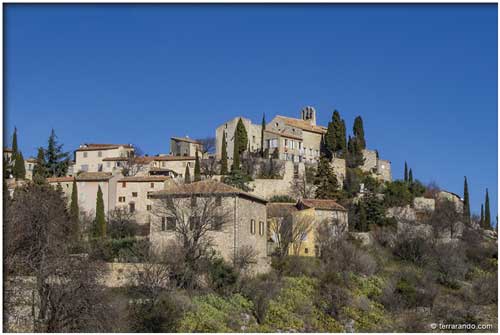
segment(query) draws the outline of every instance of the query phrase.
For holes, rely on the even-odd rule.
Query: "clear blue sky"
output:
[[[493,219],[497,209],[497,5],[103,5],[10,5],[4,6],[5,41],[5,135],[11,137],[14,126],[18,126],[20,147],[25,157],[36,154],[36,146],[45,145],[51,128],[55,129],[66,150],[73,150],[82,142],[121,142],[138,144],[147,154],[168,153],[170,136],[212,137],[218,125],[239,114],[259,123],[263,112],[268,120],[276,114],[297,116],[304,105],[316,107],[319,123],[325,125],[336,107],[351,130],[354,117],[362,114],[368,147],[379,150],[381,157],[392,161],[394,177],[401,178],[405,159],[417,178],[424,182],[435,181],[444,188],[462,195],[464,174],[468,176],[473,211],[478,212],[487,186],[490,190]]]

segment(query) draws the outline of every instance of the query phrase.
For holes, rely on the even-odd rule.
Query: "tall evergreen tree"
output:
[[[470,206],[469,197],[468,186],[467,177],[464,177],[464,200],[463,207],[464,205],[463,212],[465,223],[470,223]]]
[[[337,199],[341,196],[341,192],[338,181],[330,165],[329,161],[326,157],[322,157],[319,162],[316,177],[314,183],[317,186],[316,191],[316,198],[321,199]]]
[[[201,181],[200,160],[199,162],[199,160],[198,151],[196,151],[195,165],[194,170],[194,182]]]
[[[405,160],[404,175],[404,181],[407,182],[408,182],[409,178],[408,173],[408,168],[407,163]]]
[[[49,137],[47,149],[45,150],[46,158],[46,169],[50,176],[56,177],[60,177],[65,175],[67,171],[69,162],[69,153],[63,151],[62,149],[63,145],[58,143],[56,134],[53,128]]]
[[[15,127],[14,132],[12,138],[12,147],[13,157],[16,153],[17,155],[18,150],[17,133],[17,127]]]
[[[368,220],[365,205],[364,203],[360,201],[358,205],[359,207],[358,230],[362,232],[367,232],[368,230]]]
[[[40,147],[39,149],[38,147],[38,152],[37,156],[36,163],[33,169],[33,181],[37,184],[45,184],[47,175],[45,157],[44,151],[42,147]]]
[[[354,121],[353,130],[353,134],[357,141],[361,149],[366,149],[366,144],[364,130],[363,125],[363,121],[361,117],[362,116],[357,116]]]
[[[71,191],[71,202],[69,208],[69,212],[72,222],[79,226],[79,222],[80,210],[78,207],[78,187],[76,183],[76,178],[73,178],[73,187]]]
[[[484,227],[484,206],[485,205],[481,204],[480,220],[480,227]]]
[[[226,175],[228,172],[228,165],[227,148],[226,135],[224,131],[222,140],[221,165],[221,175]]]
[[[485,204],[484,226],[487,229],[491,229],[491,222],[490,207],[490,203],[489,198],[488,189],[486,189]]]
[[[364,163],[364,159],[362,150],[357,140],[353,136],[353,138],[349,136],[347,154],[347,158],[346,162],[348,167],[351,168],[355,168],[363,165]]]
[[[231,171],[238,171],[240,167],[240,140],[239,136],[241,136],[241,131],[238,131],[238,126],[237,127],[235,131],[233,141],[234,139],[233,154],[233,163],[231,169]],[[241,118],[238,122],[238,125],[240,124]]]
[[[103,194],[100,186],[98,186],[97,196],[96,201],[96,206],[95,229],[95,236],[98,237],[105,238],[106,236],[106,227],[105,212],[104,207]]]
[[[332,121],[328,123],[327,131],[325,135],[325,151],[327,158],[331,159],[335,155],[333,154],[337,154],[341,157],[344,157],[346,152],[346,138],[345,121],[341,118],[340,113],[335,109],[332,115]]]
[[[191,183],[191,179],[190,174],[189,165],[187,164],[186,166],[184,178],[184,182],[187,184]]]
[[[340,157],[343,158],[345,158],[347,154],[347,136],[345,120],[343,118],[341,122],[341,127],[338,140],[340,144],[339,143],[339,147],[342,153]]]
[[[21,151],[18,151],[15,155],[14,165],[13,172],[15,178],[18,179],[25,179],[25,175],[26,173],[24,159]]]
[[[408,181],[411,185],[413,182],[413,173],[411,167],[409,170]]]
[[[235,131],[234,140],[235,147],[237,148],[238,152],[240,155],[246,150],[247,150],[248,141],[248,137],[246,129],[243,122],[241,118],[238,121]],[[233,159],[234,161],[234,156]]]
[[[264,158],[264,136],[266,124],[265,119],[265,114],[263,114],[262,122],[261,127],[261,149],[260,154],[261,152],[261,157]]]

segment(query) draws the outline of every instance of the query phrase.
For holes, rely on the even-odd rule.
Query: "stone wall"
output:
[[[330,164],[341,186],[342,186],[345,179],[346,173],[346,163],[345,159],[339,158],[333,158],[332,162]]]
[[[376,172],[377,168],[377,162],[378,160],[376,151],[372,150],[364,149],[363,151],[364,163],[361,167],[361,170],[365,172]]]
[[[4,278],[3,313],[3,332],[22,332],[27,333],[35,331],[34,324],[35,317],[38,313],[38,308],[36,307],[39,303],[38,295],[36,293],[36,284],[35,277],[22,276],[14,277]]]

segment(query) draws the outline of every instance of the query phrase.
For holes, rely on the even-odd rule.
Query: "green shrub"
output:
[[[269,200],[269,202],[286,203],[295,203],[296,201],[295,199],[288,195],[273,195]]]
[[[395,292],[401,296],[404,300],[407,306],[411,306],[411,307],[415,306],[416,300],[416,287],[405,278],[400,278],[397,283]]]
[[[231,289],[237,281],[238,276],[234,269],[229,265],[221,258],[217,258],[210,264],[208,272],[210,285],[214,290],[220,293],[225,293],[231,290]]]
[[[403,206],[410,205],[413,200],[413,196],[409,188],[407,183],[398,180],[393,182],[387,182],[383,193],[384,195],[384,205],[386,208],[398,206]]]

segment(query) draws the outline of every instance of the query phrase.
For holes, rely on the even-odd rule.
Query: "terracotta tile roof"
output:
[[[299,128],[306,131],[322,134],[326,133],[327,129],[327,128],[322,126],[312,125],[307,121],[299,119],[291,118],[278,115],[276,117],[281,119],[285,122],[284,123],[290,126]]]
[[[134,161],[138,164],[148,164],[154,161],[194,161],[196,157],[188,156],[180,156],[167,155],[163,156],[150,156],[136,157]]]
[[[294,135],[288,134],[283,131],[280,132],[269,130],[266,129],[265,132],[278,135],[284,137],[293,139],[302,140],[302,137],[301,137]]]
[[[279,218],[284,217],[288,214],[295,212],[298,210],[295,203],[268,203],[266,207],[267,215],[268,218],[274,218],[278,217]]]
[[[88,143],[84,144],[79,148],[74,151],[86,151],[101,150],[105,150],[116,149],[120,147],[129,148],[134,148],[129,144],[99,144],[91,143],[87,144]]]
[[[344,207],[337,203],[336,201],[328,199],[303,199],[299,201],[299,205],[303,205],[305,207],[309,208],[313,208],[321,210],[330,210],[343,211],[347,211]]]
[[[72,182],[74,178],[74,177],[69,176],[65,176],[63,177],[54,177],[48,178],[46,179],[48,183],[52,183],[67,182]]]
[[[109,157],[102,159],[102,161],[126,161],[129,159],[126,157]]]
[[[167,176],[131,176],[129,177],[125,177],[118,180],[118,182],[163,182],[171,178]]]
[[[3,148],[4,153],[5,152],[8,152],[12,153],[14,151],[10,148]]]
[[[187,137],[171,137],[172,140],[186,142],[196,144],[201,144],[201,142]]]
[[[80,172],[76,177],[77,181],[105,181],[109,180],[112,176],[112,173],[106,172]]]
[[[25,160],[26,162],[35,163],[37,162],[36,158],[31,157]]]
[[[210,194],[229,195],[236,195],[257,200],[263,203],[267,203],[267,200],[249,193],[243,191],[239,189],[214,180],[205,180],[188,184],[177,184],[173,185],[167,189],[156,192],[151,192],[150,195],[154,198],[160,198],[166,196],[181,196],[202,195]]]

